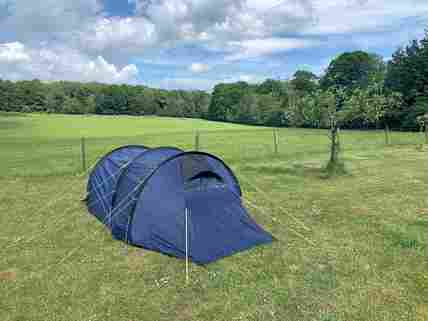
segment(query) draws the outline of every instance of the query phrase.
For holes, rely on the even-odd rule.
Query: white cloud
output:
[[[7,63],[26,62],[30,60],[30,59],[29,55],[25,52],[25,48],[24,45],[18,42],[12,42],[14,43],[10,43],[0,44],[0,64],[3,63]]]
[[[243,74],[245,75],[240,75],[239,78],[240,81],[249,82],[257,82],[257,76],[253,75],[247,75]]]
[[[100,0],[48,0],[38,1],[16,0],[6,0],[7,7],[8,11],[5,17],[0,22],[1,29],[6,31],[16,37],[16,40],[32,42],[42,40],[46,40],[53,37],[66,40],[70,34],[88,24],[92,23],[100,12],[102,8]],[[7,35],[1,34],[0,41]]]
[[[210,71],[208,65],[237,62],[262,57],[268,61],[270,55],[313,46],[331,48],[329,42],[322,43],[314,39],[333,35],[335,49],[355,47],[370,50],[395,47],[421,34],[424,29],[417,31],[415,27],[409,27],[408,20],[422,19],[421,26],[428,21],[428,1],[424,0],[210,0],[127,0],[136,6],[135,15],[128,17],[109,16],[103,9],[103,0],[47,0],[39,1],[17,0],[0,0],[0,56],[0,71],[2,76],[9,78],[41,77],[45,79],[97,80],[110,82],[125,81],[134,81],[139,70],[129,62],[145,58],[155,58],[157,53],[163,54],[163,60],[168,54],[168,49],[187,46],[196,52],[195,57],[174,55],[171,64],[188,66],[188,73],[200,73]],[[202,58],[206,64],[197,63],[201,58],[198,48],[213,53],[213,61],[209,56]],[[201,86],[207,86],[200,79]]]
[[[308,47],[313,46],[317,44],[317,42],[303,39],[285,38],[269,38],[265,39],[258,39],[248,40],[237,42],[238,41],[229,42],[228,45],[234,53],[225,57],[226,61],[233,61],[251,58],[255,58],[281,52],[289,51],[295,49]]]
[[[96,60],[87,62],[84,62],[80,65],[81,69],[76,70],[78,73],[83,74],[85,79],[89,81],[105,81],[109,82],[118,83],[128,82],[134,80],[138,75],[138,69],[134,64],[127,65],[121,69],[117,68],[114,64],[109,64],[102,56],[98,56]]]
[[[14,80],[38,78],[42,80],[55,80],[94,81],[113,83],[131,82],[135,81],[138,75],[138,70],[136,66],[131,64],[120,68],[107,62],[103,57],[99,56],[93,59],[74,50],[69,48],[29,48],[21,43],[18,42],[10,44],[0,44],[0,73],[12,75],[10,78]]]
[[[208,78],[186,77],[172,77],[166,78],[160,81],[157,85],[162,88],[171,89],[196,90],[195,89],[210,91],[214,88],[214,86],[220,83],[232,83],[240,81],[251,83],[259,83],[263,81],[265,77],[259,75],[251,74],[238,74],[234,75],[222,77]]]
[[[114,48],[122,50],[127,49],[136,52],[141,52],[148,46],[155,44],[157,40],[157,36],[155,26],[145,18],[139,17],[132,17],[122,18],[118,17],[104,18],[100,17],[94,25],[88,26],[88,29],[84,30],[80,33],[80,39],[84,47],[99,51]]]
[[[400,29],[400,19],[421,15],[428,16],[428,2],[424,0],[285,0],[267,0],[263,1],[255,0],[159,0],[155,1],[135,0],[140,15],[146,17],[153,25],[160,42],[185,40],[202,43],[211,42],[210,46],[214,48],[223,46],[230,41],[248,41],[260,39],[283,38],[285,34],[300,34],[308,37],[333,34],[338,35],[345,35],[355,32],[373,32],[381,30]]]
[[[218,81],[217,79],[206,79],[187,77],[170,77],[162,80],[156,85],[159,87],[171,90],[177,89],[186,90],[195,90],[195,89],[208,91],[212,89]],[[148,85],[154,85],[153,84],[146,84]]]
[[[239,81],[255,84],[255,83],[259,83],[265,80],[267,77],[263,75],[255,74],[239,74],[231,76],[221,79],[223,80],[219,80],[219,82],[224,83],[231,83]]]
[[[233,39],[235,40],[256,38],[268,36],[269,35],[269,31],[263,18],[257,15],[257,13],[249,10],[243,11],[239,10],[228,16],[220,23],[218,23],[209,28],[208,33],[214,35],[216,39],[225,40]]]
[[[145,17],[154,24],[159,37],[159,41],[173,42],[181,40],[199,42],[222,42],[232,40],[236,40],[247,39],[266,36],[267,29],[265,23],[265,17],[260,17],[258,12],[248,6],[247,0],[160,0],[156,1],[136,0],[138,11],[140,15]]]
[[[209,71],[211,69],[209,65],[201,63],[194,63],[190,66],[189,70],[195,73],[203,73]]]
[[[335,34],[347,34],[357,32],[368,32],[366,33],[396,29],[400,29],[400,20],[404,18],[420,15],[428,16],[428,2],[421,0],[410,0],[406,1],[398,0],[351,0],[347,1],[331,0],[313,0],[313,8],[316,19],[313,24],[309,24],[300,30],[301,33],[310,35]]]

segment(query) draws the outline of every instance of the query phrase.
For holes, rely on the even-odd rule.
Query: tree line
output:
[[[415,40],[406,46],[398,49],[387,63],[378,55],[361,51],[345,53],[332,60],[322,77],[303,70],[297,71],[290,80],[283,81],[268,79],[260,84],[249,84],[245,82],[218,84],[211,94],[202,91],[164,90],[140,86],[69,82],[65,81],[45,82],[38,80],[12,82],[0,79],[0,110],[16,112],[37,112],[83,114],[89,113],[102,114],[156,115],[163,116],[203,118],[213,120],[257,125],[320,128],[332,128],[332,122],[343,128],[384,128],[386,132],[391,128],[407,130],[415,130],[427,125],[424,117],[428,114],[428,31],[422,40]]]
[[[335,101],[335,111],[340,112],[340,126],[346,128],[364,129],[369,128],[391,128],[406,130],[415,130],[420,128],[420,118],[428,113],[428,31],[423,39],[419,41],[415,40],[405,47],[398,49],[387,63],[378,55],[361,51],[345,53],[332,60],[323,76],[318,76],[310,72],[301,70],[297,71],[290,80],[285,81],[267,80],[259,85],[250,85],[244,82],[232,84],[219,84],[214,89],[208,113],[209,119],[261,125],[285,126],[316,128],[331,128],[331,112],[322,106],[327,96],[332,95]]]
[[[21,81],[14,82],[0,79],[0,111],[19,112],[40,112],[74,114],[93,114],[118,115],[122,114],[135,115],[149,115],[204,118],[207,113],[210,101],[210,95],[203,91],[185,91],[179,90],[169,91],[149,88],[145,86],[117,85],[110,85],[98,83],[84,83],[63,81],[51,82],[43,82],[39,80]]]

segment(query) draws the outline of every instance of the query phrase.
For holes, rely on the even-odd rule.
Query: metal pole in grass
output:
[[[199,151],[200,145],[200,135],[199,131],[196,131],[195,138],[195,150],[198,151]]]
[[[278,155],[278,144],[277,133],[275,128],[273,128],[273,135],[274,149],[275,155]]]
[[[86,172],[86,144],[85,139],[83,136],[81,139],[81,152],[82,166],[83,172]]]
[[[186,206],[185,211],[185,249],[186,263],[185,261],[186,267],[186,284],[190,283],[189,282],[189,264],[188,245],[188,209]]]

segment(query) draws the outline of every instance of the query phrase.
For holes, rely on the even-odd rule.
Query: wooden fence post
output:
[[[273,135],[274,149],[275,155],[278,155],[278,142],[276,129],[274,127],[273,131]]]
[[[82,168],[83,172],[86,172],[87,167],[86,166],[86,144],[85,139],[83,136],[81,139],[81,152]]]
[[[428,123],[426,124],[425,125],[425,143],[428,144]]]
[[[386,145],[390,145],[390,129],[388,124],[385,124],[385,129],[384,127],[385,135],[385,143]]]
[[[200,135],[199,131],[196,131],[195,138],[195,151],[199,151],[200,147]]]

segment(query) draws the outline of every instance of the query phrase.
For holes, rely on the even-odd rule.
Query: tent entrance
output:
[[[200,264],[205,264],[247,249],[260,244],[272,242],[271,236],[260,228],[249,216],[246,211],[242,206],[239,198],[227,189],[210,189],[208,190],[193,190],[186,193],[186,206],[189,212],[189,254],[193,261]]]

